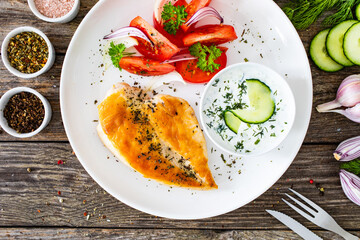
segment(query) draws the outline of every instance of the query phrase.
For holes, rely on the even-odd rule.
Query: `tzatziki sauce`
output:
[[[233,67],[220,73],[209,83],[203,97],[201,112],[204,127],[212,140],[228,151],[242,155],[253,155],[265,152],[270,150],[280,143],[289,131],[294,120],[295,110],[295,105],[291,90],[288,85],[284,86],[284,81],[277,73],[273,74],[271,69],[267,69],[267,71],[263,71],[256,66],[259,64],[250,64],[246,65],[238,65],[244,67]],[[269,119],[262,123],[254,124],[247,123],[242,121],[237,134],[226,125],[223,112],[227,110],[244,109],[252,108],[248,96],[246,79],[256,79],[267,85],[271,90],[271,96],[275,104],[275,108],[273,114]],[[278,80],[279,77],[283,81]]]

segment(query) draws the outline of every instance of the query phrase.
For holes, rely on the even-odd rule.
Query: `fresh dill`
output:
[[[355,159],[355,160],[347,162],[345,162],[341,163],[340,168],[348,171],[354,174],[359,176],[360,178],[360,159]]]
[[[335,13],[327,17],[323,20],[323,24],[329,26],[334,25],[348,19],[354,19],[352,8],[359,4],[360,0],[290,0],[290,2],[283,7],[283,10],[292,22],[297,29],[306,29],[313,23],[325,12],[331,10]]]

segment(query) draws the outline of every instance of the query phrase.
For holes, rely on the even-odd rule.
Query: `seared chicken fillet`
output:
[[[119,83],[112,88],[98,108],[99,116],[98,134],[105,146],[120,160],[148,178],[154,179],[163,183],[182,187],[202,189],[213,189],[217,187],[209,169],[205,139],[199,125],[194,112],[190,105],[183,99],[166,95],[160,95],[150,98],[147,93],[138,88],[132,87],[125,83]]]

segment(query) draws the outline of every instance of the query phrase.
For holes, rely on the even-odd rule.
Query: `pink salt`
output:
[[[56,18],[61,17],[67,14],[72,8],[74,4],[75,0],[34,0],[35,5],[39,12],[43,15],[50,18]]]

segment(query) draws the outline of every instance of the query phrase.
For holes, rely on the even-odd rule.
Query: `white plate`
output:
[[[80,24],[71,42],[63,64],[60,91],[61,110],[64,124],[70,143],[83,166],[99,185],[116,198],[128,205],[150,214],[174,219],[196,219],[214,216],[228,212],[240,207],[255,199],[273,185],[289,167],[297,153],[305,136],[310,118],[312,103],[312,81],[308,60],[299,36],[279,7],[271,0],[215,0],[211,3],[225,18],[225,23],[234,25],[239,39],[228,45],[228,64],[244,61],[245,58],[271,67],[287,80],[295,96],[297,116],[292,129],[288,136],[279,147],[263,156],[238,159],[228,167],[219,156],[223,154],[229,165],[229,155],[216,149],[208,139],[209,165],[219,189],[212,191],[198,191],[179,188],[172,188],[147,179],[116,160],[103,145],[97,136],[96,129],[97,110],[95,100],[100,102],[109,88],[115,83],[123,80],[133,85],[135,80],[145,86],[150,80],[111,68],[106,71],[101,66],[103,59],[100,52],[103,36],[115,28],[128,25],[131,20],[138,15],[152,23],[152,12],[154,1],[144,0],[131,1],[125,0],[102,0],[97,3]],[[175,93],[168,85],[157,91],[185,98],[195,110],[199,119],[198,106],[200,95],[204,89],[204,84],[197,85],[176,83],[173,87],[177,89]]]

